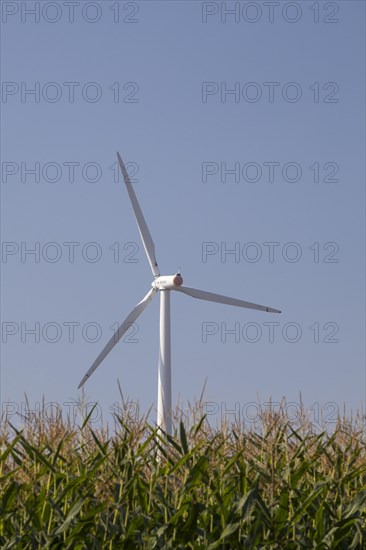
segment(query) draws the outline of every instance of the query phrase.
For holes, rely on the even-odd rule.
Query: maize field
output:
[[[290,419],[284,410],[263,411],[258,425],[249,427],[243,422],[212,427],[205,416],[200,416],[198,408],[192,407],[189,413],[176,414],[174,436],[167,438],[148,422],[146,416],[131,418],[127,415],[115,416],[112,428],[94,427],[88,414],[78,423],[63,419],[61,415],[46,419],[41,413],[22,418],[22,427],[16,427],[6,418],[2,419],[0,437],[0,548],[5,549],[161,549],[254,549],[273,550],[318,549],[361,550],[366,548],[366,450],[363,417],[339,418],[331,430],[313,425],[305,411],[295,419]]]

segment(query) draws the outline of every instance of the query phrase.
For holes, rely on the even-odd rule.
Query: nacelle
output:
[[[177,274],[168,276],[158,276],[152,284],[152,287],[157,289],[158,290],[168,289],[172,289],[175,287],[180,286],[183,284],[183,280],[180,274],[178,272]]]

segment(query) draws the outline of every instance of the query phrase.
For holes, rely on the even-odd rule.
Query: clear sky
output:
[[[66,404],[78,398],[77,385],[110,336],[114,327],[148,291],[152,277],[139,237],[127,192],[116,170],[116,150],[129,165],[137,195],[154,239],[161,273],[174,274],[180,267],[185,284],[282,309],[280,316],[199,301],[180,294],[172,294],[173,403],[198,398],[207,377],[205,397],[214,419],[230,409],[245,418],[255,416],[257,399],[279,401],[284,395],[296,410],[300,391],[306,405],[312,408],[315,420],[322,413],[329,422],[345,405],[348,411],[365,405],[364,193],[365,117],[365,4],[361,1],[315,2],[128,2],[2,1],[2,105],[2,215],[1,398],[4,406],[21,411],[26,393],[32,408],[42,400]],[[87,402],[98,402],[105,415],[119,398],[117,378],[127,399],[138,400],[143,411],[156,407],[159,299],[155,299],[125,340],[117,346],[85,386]]]

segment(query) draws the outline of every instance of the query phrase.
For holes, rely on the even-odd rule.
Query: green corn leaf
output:
[[[61,534],[67,530],[73,520],[77,515],[81,509],[84,503],[84,499],[79,499],[71,509],[66,517],[66,518],[61,526],[56,530],[55,534],[57,535]]]
[[[184,452],[184,454],[188,454],[189,451],[187,439],[185,428],[182,419],[180,422],[180,437],[182,448]]]

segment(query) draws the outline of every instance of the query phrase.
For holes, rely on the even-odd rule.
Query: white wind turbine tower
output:
[[[142,241],[154,278],[151,289],[146,295],[132,310],[106,345],[82,379],[78,387],[80,389],[92,374],[130,327],[142,313],[159,291],[160,297],[160,347],[158,371],[158,389],[157,426],[167,434],[172,435],[171,400],[171,345],[170,322],[170,291],[178,291],[194,298],[235,306],[273,313],[281,313],[279,310],[233,298],[189,287],[183,285],[183,280],[180,274],[161,276],[159,270],[155,254],[155,246],[151,236],[121,156],[117,153],[118,160],[132,205]]]

